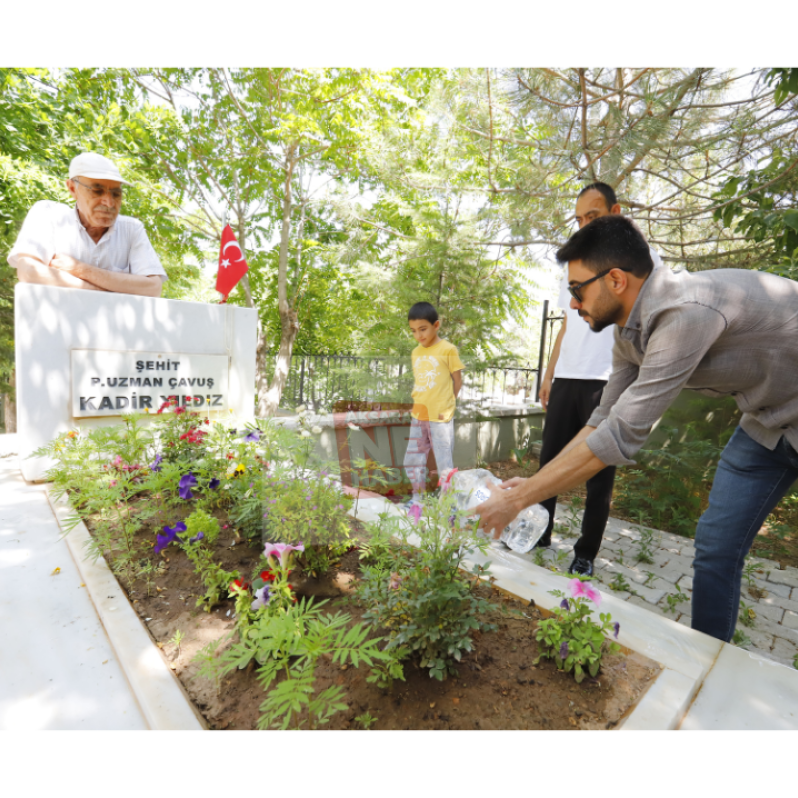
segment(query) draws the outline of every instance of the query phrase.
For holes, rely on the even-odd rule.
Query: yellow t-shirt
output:
[[[415,382],[412,396],[414,403],[411,415],[418,420],[429,420],[435,422],[447,422],[452,419],[455,409],[455,398],[453,390],[452,374],[464,368],[458,354],[457,348],[446,340],[442,340],[430,347],[416,346],[411,355]]]

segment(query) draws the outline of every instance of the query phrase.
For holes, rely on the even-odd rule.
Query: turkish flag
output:
[[[216,290],[225,297],[225,301],[232,290],[248,270],[248,265],[245,260],[242,251],[237,242],[230,226],[226,225],[222,233],[219,261],[216,283]]]

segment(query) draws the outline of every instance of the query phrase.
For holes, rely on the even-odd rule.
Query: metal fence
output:
[[[541,376],[541,381],[550,358],[553,346],[562,323],[565,317],[565,313],[549,313],[549,301],[545,300],[543,304],[543,311],[541,324],[539,358],[538,361],[538,372]],[[535,395],[535,401],[539,401],[540,380],[538,382]]]
[[[292,358],[286,385],[282,395],[281,408],[292,409],[299,405],[308,405],[316,412],[330,412],[334,406],[349,403],[405,403],[409,401],[413,386],[413,375],[409,357],[376,356],[366,357],[348,354],[295,354]],[[477,408],[485,405],[526,406],[539,400],[539,375],[544,373],[563,314],[549,314],[549,300],[543,304],[541,323],[539,356],[537,365],[517,365],[497,367],[466,361],[462,390],[457,403]]]
[[[351,355],[300,354],[293,356],[286,385],[282,395],[281,406],[288,409],[307,404],[316,412],[328,412],[336,405],[354,402],[381,403],[408,403],[413,387],[413,374],[408,357],[362,357]],[[537,384],[537,368],[521,366],[488,367],[466,362],[462,390],[457,403],[477,406],[492,404],[524,406],[534,401]]]

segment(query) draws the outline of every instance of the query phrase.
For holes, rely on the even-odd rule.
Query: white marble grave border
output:
[[[49,487],[47,493],[50,504],[74,561],[133,693],[151,730],[203,730],[209,727],[195,707],[176,675],[171,671],[105,560],[101,557],[95,562],[86,559],[86,548],[91,539],[88,529],[81,521],[68,533],[64,531],[66,519],[75,513],[66,497],[55,499]]]

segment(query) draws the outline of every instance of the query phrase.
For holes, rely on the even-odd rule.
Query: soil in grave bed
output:
[[[410,662],[405,662],[405,681],[396,681],[390,691],[367,683],[368,668],[341,667],[322,660],[316,670],[318,692],[333,684],[343,686],[348,710],[334,715],[324,729],[362,729],[358,716],[376,717],[371,729],[612,729],[639,700],[661,668],[657,663],[639,654],[626,651],[605,658],[597,679],[585,679],[580,685],[545,659],[533,667],[538,651],[534,635],[542,611],[485,584],[476,588],[496,606],[484,619],[498,625],[498,631],[474,635],[474,650],[462,658],[458,675],[439,682]],[[165,571],[151,582],[149,597],[143,579],[129,585],[122,576],[119,581],[167,661],[212,729],[255,729],[264,695],[253,668],[235,671],[224,678],[219,694],[213,682],[196,675],[200,665],[190,662],[196,651],[234,630],[233,599],[224,600],[209,613],[194,605],[204,590],[185,554],[174,546],[164,551]],[[323,581],[292,573],[292,583],[298,594],[329,599],[324,610],[348,612],[356,624],[364,612],[351,595],[359,577],[359,552],[355,548],[343,556],[336,569]],[[239,570],[247,579],[259,562],[261,546],[225,538],[224,530],[215,547],[217,561],[227,570]],[[178,629],[184,635],[179,652],[172,641]],[[365,533],[353,520],[353,534],[362,538]]]

